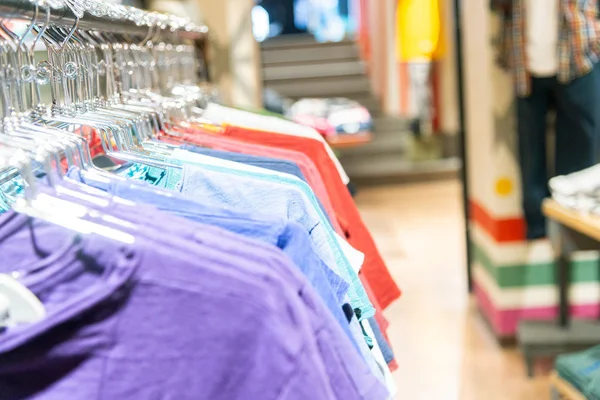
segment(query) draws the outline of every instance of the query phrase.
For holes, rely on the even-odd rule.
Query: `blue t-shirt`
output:
[[[297,164],[292,161],[268,157],[245,154],[228,151],[218,150],[192,145],[182,145],[181,149],[204,155],[228,160],[271,170],[291,175],[296,177],[307,183],[306,178]],[[327,218],[329,222],[331,222],[327,213],[321,202],[318,200],[318,204],[323,213]]]
[[[168,160],[170,164],[183,166],[180,168],[165,168],[157,186],[179,192],[192,199],[198,199],[218,207],[227,206],[254,215],[260,214],[273,215],[298,222],[302,226],[309,232],[317,254],[333,272],[350,284],[348,295],[352,306],[361,310],[361,320],[375,315],[375,310],[359,278],[357,272],[344,252],[331,224],[319,205],[319,202],[311,188],[306,182],[288,174],[271,171],[256,167],[181,150],[174,153],[174,157]]]
[[[296,221],[310,233],[317,253],[332,270],[350,284],[348,295],[353,307],[361,309],[362,315],[361,319],[374,316],[375,311],[361,282],[357,273],[346,256],[337,239],[333,228],[318,205],[316,197],[308,184],[292,176],[279,176],[272,174],[229,168],[204,162],[200,159],[196,161],[184,161],[183,169],[168,168],[165,180],[166,187],[176,190],[193,199],[202,199],[206,201],[213,201],[217,205],[225,205],[255,215],[265,214],[274,215]],[[172,163],[183,162],[179,159],[171,159]]]
[[[350,336],[341,307],[349,287],[347,283],[329,269],[314,251],[312,242],[304,229],[295,222],[262,215],[260,219],[226,207],[217,207],[213,205],[187,198],[181,194],[154,187],[142,181],[126,181],[114,180],[109,183],[83,176],[77,168],[72,168],[67,176],[74,180],[105,191],[115,196],[136,202],[151,205],[162,211],[204,224],[216,226],[279,247],[306,276],[332,313]]]

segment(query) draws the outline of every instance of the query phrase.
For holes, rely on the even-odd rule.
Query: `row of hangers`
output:
[[[95,166],[90,153],[88,139],[81,131],[81,127],[91,128],[98,134],[105,154],[115,159],[161,168],[181,168],[168,162],[167,158],[174,147],[152,140],[162,132],[178,135],[171,127],[202,121],[202,109],[214,93],[198,82],[199,61],[196,48],[178,33],[182,31],[196,31],[206,33],[206,28],[196,26],[181,18],[93,0],[35,0],[33,14],[24,33],[20,36],[11,30],[7,20],[0,19],[0,86],[2,121],[0,129],[0,201],[10,204],[15,211],[65,227],[81,234],[94,233],[127,243],[134,242],[133,236],[118,228],[130,224],[89,209],[69,199],[82,196],[59,185],[68,167],[75,166],[96,179],[114,179],[115,175]],[[84,29],[78,25],[86,14],[148,27],[145,35],[104,31],[101,25]],[[62,9],[70,11],[75,17],[72,27],[52,25],[52,13]],[[23,195],[13,197],[1,188],[18,177],[22,180]],[[35,48],[41,42],[47,48],[48,60],[36,61]],[[49,86],[52,105],[43,103],[41,94],[43,86]],[[40,171],[45,182],[39,184]]]

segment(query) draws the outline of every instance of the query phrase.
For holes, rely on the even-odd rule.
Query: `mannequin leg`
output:
[[[600,66],[596,65],[593,71],[584,76],[577,79],[566,85],[558,85],[556,92],[557,116],[556,145],[556,173],[560,175],[572,173],[593,166],[598,160],[598,147],[600,139]]]
[[[521,170],[522,202],[524,214],[527,224],[527,239],[535,239],[544,237],[546,233],[545,220],[541,210],[542,201],[548,194],[548,178],[546,158],[546,120],[551,90],[554,84],[554,78],[532,78],[532,92],[529,97],[517,99],[519,156]]]
[[[432,132],[423,132],[424,123],[431,121],[431,90],[430,86],[431,66],[431,62],[413,62],[409,64],[409,71],[411,94],[412,95],[416,114],[411,124],[411,130],[416,137],[421,137],[424,133],[429,134]]]

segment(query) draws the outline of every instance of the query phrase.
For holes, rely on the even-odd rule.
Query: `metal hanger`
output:
[[[69,165],[83,166],[84,160],[82,145],[76,141],[71,137],[58,130],[52,130],[47,127],[36,125],[30,122],[26,113],[22,113],[18,120],[12,120],[10,124],[5,119],[4,128],[4,133],[14,137],[27,138],[31,140],[43,139],[41,135],[45,135],[46,140],[51,139],[58,140],[60,145],[57,149],[61,149]],[[19,65],[21,71],[27,71],[26,77],[31,86],[30,95],[31,105],[38,109],[41,102],[39,94],[39,86],[37,80],[37,74],[34,62],[33,52],[38,38],[37,36],[30,48],[26,48],[23,43],[25,37],[32,29],[37,20],[38,11],[38,7],[36,4],[34,14],[31,22],[28,28],[18,41],[18,49],[26,54],[24,65]],[[59,170],[60,163],[56,161],[57,170]],[[57,154],[57,159],[60,158]]]
[[[66,145],[65,141],[51,142],[48,136],[41,136],[39,131],[35,133],[23,130],[21,125],[17,125],[18,130],[13,130],[10,119],[3,124],[3,131],[0,135],[0,168],[2,179],[13,179],[18,175],[25,181],[24,196],[17,199],[11,206],[15,211],[59,225],[83,234],[94,233],[127,243],[133,243],[134,239],[132,235],[109,226],[97,223],[94,219],[101,221],[105,216],[80,205],[53,196],[47,193],[41,193],[37,192],[38,182],[34,176],[32,162],[38,167],[41,166],[47,178],[47,182],[50,187],[56,188],[57,177],[55,173],[60,165],[61,155],[61,145]],[[12,83],[13,77],[2,74],[3,87],[8,80]],[[23,40],[18,40],[18,50],[22,50]],[[8,34],[9,41],[15,41],[15,36]],[[1,28],[6,33],[11,33],[5,26]],[[21,65],[18,61],[13,67]],[[12,117],[13,112],[5,117]],[[37,12],[32,21],[33,25]]]
[[[26,183],[25,190],[25,196],[18,198],[11,206],[13,210],[19,213],[57,225],[73,231],[79,234],[97,234],[116,241],[131,244],[135,242],[135,236],[111,226],[94,221],[103,221],[107,216],[96,210],[92,210],[79,204],[64,200],[47,193],[38,193],[36,180],[32,171],[30,156],[22,152],[11,152],[10,157],[0,157],[0,169],[11,167],[19,171],[20,175]]]
[[[131,161],[161,168],[180,168],[180,166],[169,163],[143,149],[133,138],[138,133],[140,125],[132,116],[102,114],[95,110],[83,109],[72,103],[72,99],[86,100],[85,96],[81,90],[73,92],[73,88],[81,88],[84,83],[79,79],[78,68],[74,68],[70,75],[63,72],[62,81],[66,82],[70,79],[76,82],[70,86],[63,84],[63,91],[55,91],[55,95],[64,95],[64,107],[60,107],[58,99],[53,99],[53,115],[43,117],[46,123],[70,124],[88,126],[96,130],[100,135],[103,147],[107,155],[126,161]],[[78,61],[71,52],[69,40],[73,39],[80,19],[76,18],[75,24],[68,33],[53,30],[54,37],[47,38],[47,45],[51,49],[48,53],[59,55],[54,59],[65,61],[65,66],[77,65]],[[58,39],[62,39],[57,48]],[[113,143],[116,147],[116,152],[113,148]]]
[[[67,132],[78,126],[90,126],[98,132],[105,152],[113,157],[159,167],[180,167],[165,162],[164,158],[176,147],[150,141],[161,131],[168,131],[166,120],[187,120],[189,111],[198,97],[169,93],[177,85],[186,85],[192,80],[184,75],[185,68],[179,68],[174,80],[164,80],[166,73],[160,74],[160,60],[165,60],[163,67],[174,60],[176,65],[184,65],[190,58],[190,48],[178,43],[169,44],[162,41],[155,45],[164,30],[172,30],[182,23],[154,13],[145,15],[149,28],[146,36],[139,44],[124,36],[112,44],[106,39],[115,39],[115,34],[82,31],[78,29],[79,16],[86,10],[81,4],[71,1],[67,4],[76,16],[74,25],[68,30],[48,26],[50,8],[46,3],[46,24],[34,27],[38,34],[35,40],[43,39],[49,52],[49,63],[39,70],[45,70],[42,79],[50,82],[53,102],[50,114],[42,112],[38,85],[34,83],[31,97],[35,126],[18,125],[17,130],[10,131],[16,136],[37,139],[36,134],[58,136],[64,141],[60,147],[64,151],[69,147],[64,145],[70,142],[75,150],[66,155],[70,165],[90,166],[89,150],[84,140],[76,141]],[[13,95],[3,102],[5,115],[14,113],[16,103],[23,97]],[[22,53],[23,37],[18,40],[7,31],[8,44]],[[121,71],[120,77],[114,76],[114,62],[118,61],[130,70]],[[4,51],[0,55],[8,60],[15,52]],[[100,85],[101,71],[106,75],[106,85]],[[7,79],[8,89],[14,89],[18,85]],[[28,31],[36,24],[37,9]],[[32,51],[25,51],[29,63],[32,59]],[[100,86],[105,86],[105,92],[101,93]],[[18,105],[18,110],[23,111],[24,106]],[[103,56],[99,59],[97,51]]]
[[[133,240],[132,236],[93,220],[101,217],[78,204],[59,198],[62,171],[61,162],[65,157],[70,165],[93,169],[86,139],[71,132],[81,126],[90,126],[97,130],[109,155],[161,167],[169,166],[163,159],[147,152],[148,143],[163,125],[165,117],[170,118],[174,109],[184,110],[190,103],[189,99],[168,92],[175,84],[186,83],[183,70],[176,74],[174,81],[163,81],[151,64],[155,62],[152,38],[158,38],[162,29],[159,24],[151,28],[143,47],[122,36],[119,43],[111,44],[102,41],[103,35],[78,29],[78,23],[85,10],[82,3],[72,0],[64,2],[76,16],[74,25],[69,30],[48,25],[51,5],[44,3],[46,22],[41,26],[37,25],[38,5],[27,32],[38,32],[31,49],[24,48],[24,37],[19,38],[4,26],[0,26],[0,34],[5,40],[0,45],[0,77],[4,122],[0,138],[0,179],[13,176],[15,169],[26,183],[24,196],[13,205],[17,211],[67,227],[81,233],[96,233],[129,243]],[[126,76],[114,76],[112,67],[104,66],[107,78],[104,92],[100,80],[102,65],[109,56],[111,60],[120,56],[131,69]],[[45,64],[34,65],[33,47],[41,39],[45,41],[50,60]],[[47,177],[48,185],[56,190],[56,195],[38,191],[39,184],[32,171],[40,167]],[[53,103],[50,114],[42,105],[39,85],[50,84]],[[166,55],[173,57],[182,47],[167,45],[163,47]],[[15,75],[16,69],[24,74],[19,76]]]

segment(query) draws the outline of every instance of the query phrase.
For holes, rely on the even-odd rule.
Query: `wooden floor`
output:
[[[360,189],[356,200],[365,221],[369,227],[394,277],[403,291],[403,297],[387,309],[385,314],[391,324],[389,333],[399,366],[395,376],[399,389],[397,398],[413,400],[492,400],[549,399],[548,365],[538,368],[537,378],[531,380],[526,377],[521,357],[513,347],[501,348],[477,312],[474,301],[467,295],[464,229],[460,197],[461,189],[457,181]]]

